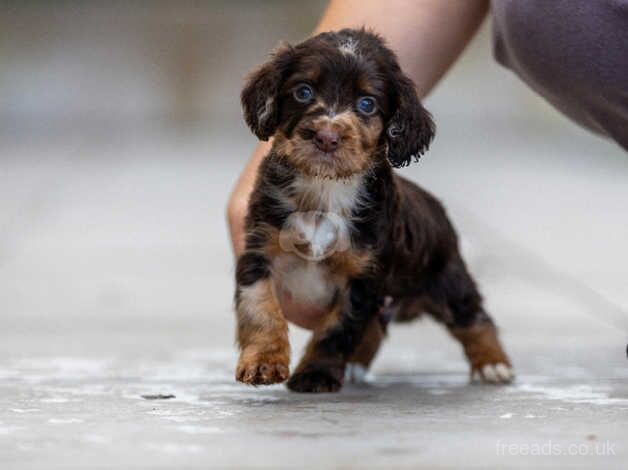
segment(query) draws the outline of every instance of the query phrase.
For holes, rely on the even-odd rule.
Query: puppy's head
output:
[[[400,69],[396,57],[379,36],[365,30],[346,29],[336,33],[323,33],[298,45],[279,47],[270,60],[250,76],[241,96],[246,122],[260,139],[265,140],[274,135],[277,150],[302,171],[308,174],[336,178],[343,178],[365,170],[384,154],[394,167],[405,166],[425,152],[434,136],[434,125],[430,115],[421,105],[412,82]]]

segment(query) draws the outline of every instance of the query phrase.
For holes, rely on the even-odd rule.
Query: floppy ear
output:
[[[284,77],[285,71],[291,59],[292,49],[289,45],[281,45],[273,54],[271,60],[260,67],[249,75],[247,82],[241,94],[241,102],[246,123],[257,137],[261,140],[266,140],[274,134],[278,125],[279,111],[278,95]]]
[[[435,134],[435,126],[430,113],[423,107],[418,98],[413,82],[398,69],[392,79],[392,85],[397,96],[397,108],[387,125],[386,133],[388,152],[387,156],[392,166],[396,168],[409,165],[413,158],[416,162],[428,149]]]

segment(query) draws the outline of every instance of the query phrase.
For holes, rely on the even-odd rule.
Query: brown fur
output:
[[[383,327],[379,318],[373,318],[365,330],[363,339],[359,344],[348,362],[359,364],[368,369],[374,359],[385,336],[385,332]]]

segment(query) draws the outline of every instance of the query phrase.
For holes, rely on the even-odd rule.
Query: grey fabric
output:
[[[533,89],[573,120],[594,131],[612,138],[628,151],[628,0],[492,0],[493,29],[494,33],[494,53],[497,61],[514,72]]]

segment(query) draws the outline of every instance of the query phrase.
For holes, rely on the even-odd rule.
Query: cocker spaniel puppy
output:
[[[347,29],[318,35],[295,46],[284,46],[250,76],[241,96],[246,122],[262,141],[273,137],[272,149],[261,165],[246,220],[246,249],[237,261],[236,284],[237,337],[241,351],[235,378],[252,386],[287,381],[289,389],[300,392],[334,392],[341,388],[349,362],[368,368],[384,335],[384,318],[391,314],[396,321],[407,321],[427,312],[443,324],[462,345],[473,375],[494,383],[509,382],[513,376],[510,361],[500,345],[494,323],[484,309],[480,293],[461,256],[456,234],[439,200],[393,171],[418,159],[426,151],[435,133],[431,115],[422,107],[411,80],[400,69],[396,57],[380,37],[369,31]],[[289,376],[290,349],[287,324],[281,308],[288,303],[309,312],[325,312],[324,320],[315,332],[297,369]]]

